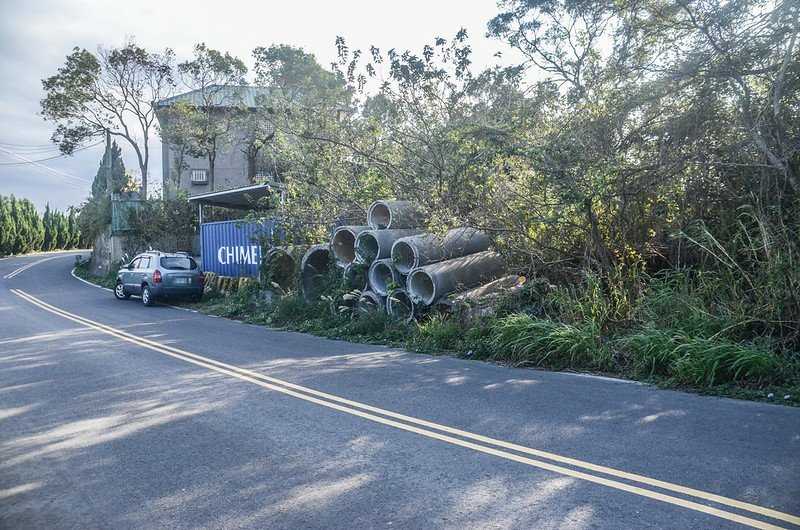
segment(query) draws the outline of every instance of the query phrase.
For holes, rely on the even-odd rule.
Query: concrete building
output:
[[[269,89],[241,86],[211,86],[162,100],[156,103],[156,114],[162,130],[162,168],[164,193],[166,197],[175,196],[177,190],[187,192],[189,196],[202,195],[218,191],[261,183],[276,183],[276,172],[273,162],[265,156],[261,147],[274,136],[274,127],[266,120],[260,119],[256,109],[268,106]],[[213,124],[214,138],[201,145],[189,128],[199,126]]]

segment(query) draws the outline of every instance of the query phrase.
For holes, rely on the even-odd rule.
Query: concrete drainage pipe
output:
[[[389,315],[398,320],[408,323],[412,321],[415,315],[415,306],[405,289],[395,289],[388,293],[386,301],[386,310]]]
[[[492,251],[487,251],[479,253],[431,264],[412,270],[407,279],[407,290],[413,302],[424,305],[431,305],[442,297],[457,290],[465,290],[501,277],[505,274],[505,263],[500,255]]]
[[[289,249],[281,247],[271,247],[264,256],[264,268],[267,273],[269,282],[277,284],[280,289],[285,292],[291,289],[295,277],[296,263],[294,258],[291,254]]]
[[[343,277],[344,286],[350,289],[356,289],[364,291],[368,289],[368,275],[369,267],[366,265],[358,263],[350,263],[344,268]]]
[[[389,258],[391,253],[391,249],[394,242],[399,238],[420,234],[422,230],[414,229],[392,229],[388,230],[364,230],[357,235],[355,242],[355,253],[359,262],[370,264],[375,260]]]
[[[335,229],[333,233],[330,246],[333,251],[339,265],[345,267],[354,261],[356,257],[355,252],[355,241],[358,234],[370,228],[367,226],[342,226]]]
[[[357,305],[358,310],[364,312],[384,312],[386,308],[386,297],[378,295],[377,293],[370,291],[364,291],[359,298]]]
[[[489,237],[485,232],[471,227],[450,229],[443,237],[433,234],[423,234],[401,238],[394,242],[391,252],[391,257],[396,268],[402,274],[409,274],[411,270],[428,264],[485,251],[489,248]]]
[[[391,229],[416,228],[425,225],[426,215],[420,205],[412,201],[389,201],[379,200],[371,204],[367,212],[368,225],[375,230]]]
[[[405,279],[393,266],[391,259],[385,259],[377,260],[369,267],[368,276],[369,285],[373,291],[382,296],[386,296],[390,290],[403,284]]]
[[[329,269],[332,264],[330,257],[330,250],[328,244],[319,244],[310,248],[302,258],[300,270],[301,281],[304,294],[307,300],[312,301],[317,300],[322,293],[324,279],[324,275]]]

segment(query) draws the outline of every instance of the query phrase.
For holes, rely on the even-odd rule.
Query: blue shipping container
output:
[[[277,229],[277,221],[273,219],[264,219],[256,222],[234,221],[215,222],[201,224],[201,254],[203,270],[216,273],[223,276],[244,277],[254,277],[258,276],[261,257],[261,250],[257,240],[258,236],[272,237]]]

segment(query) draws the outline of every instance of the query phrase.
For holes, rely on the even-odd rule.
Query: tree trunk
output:
[[[591,197],[584,199],[584,208],[590,224],[590,233],[600,262],[604,272],[609,273],[612,269],[612,264],[605,245],[599,231],[599,223],[596,215],[593,210]]]

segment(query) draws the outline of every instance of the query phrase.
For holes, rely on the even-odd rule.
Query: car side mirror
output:
[[[133,267],[133,263],[129,263],[126,268],[129,270],[133,270],[134,266]]]

